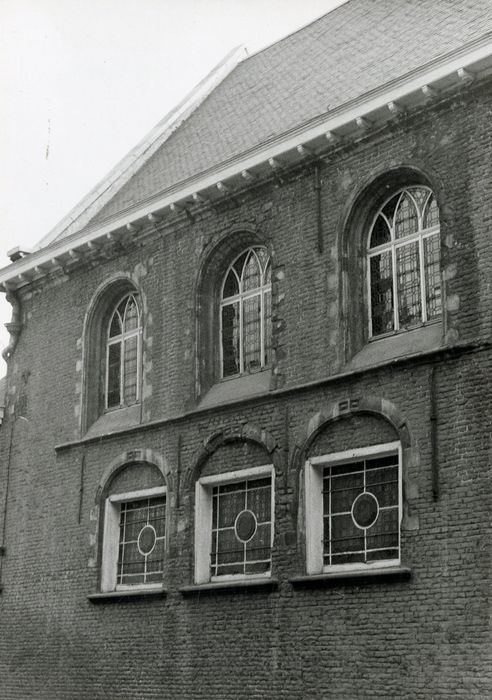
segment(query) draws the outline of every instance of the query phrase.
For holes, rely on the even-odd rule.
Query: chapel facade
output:
[[[250,58],[233,52],[31,253],[15,250],[0,279],[12,307],[5,408],[0,434],[0,696],[7,698],[217,698],[312,699],[489,697],[492,693],[491,563],[492,221],[492,9],[488,2],[366,2],[353,0]]]

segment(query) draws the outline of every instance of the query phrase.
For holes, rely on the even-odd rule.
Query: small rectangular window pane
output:
[[[250,486],[247,493],[247,500],[246,507],[250,510],[255,513],[258,523],[270,522],[271,518],[271,492],[270,485],[254,487],[251,485],[255,482],[249,482]]]
[[[124,392],[124,404],[129,405],[136,402],[137,396],[137,381],[138,343],[138,336],[135,336],[125,339],[124,344],[123,390]]]
[[[414,325],[422,321],[421,304],[421,292],[419,254],[418,241],[396,248],[397,284],[399,323],[399,328],[405,328]]]
[[[429,320],[441,317],[441,284],[440,261],[440,243],[439,234],[425,238],[423,241],[424,249],[424,265],[426,288],[427,317]]]
[[[223,377],[234,375],[240,373],[240,342],[239,319],[239,301],[222,307],[222,340],[223,362]]]
[[[107,370],[108,374],[107,395],[107,404],[108,408],[111,407],[119,406],[121,402],[120,389],[121,365],[121,343],[118,342],[108,346],[108,365]]]
[[[117,585],[133,585],[153,583],[162,580],[165,546],[165,495],[151,499],[147,498],[136,501],[123,502],[120,507],[120,520],[119,553],[117,568]]]
[[[238,482],[214,487],[212,494],[213,503],[212,530],[211,575],[215,576],[239,574],[248,575],[269,572],[271,564],[271,547],[272,525],[271,501],[272,493],[271,477],[261,479]]]
[[[253,372],[261,369],[262,364],[261,351],[261,295],[259,294],[243,300],[243,346],[244,372]]]
[[[214,520],[219,528],[229,527],[233,527],[237,513],[244,508],[244,492],[238,491],[237,492],[218,494],[213,497],[214,514],[217,516]],[[219,498],[220,500],[220,509],[219,506]]]
[[[379,335],[394,330],[393,279],[391,251],[386,251],[380,254],[370,257],[370,285],[371,305],[372,335]]]

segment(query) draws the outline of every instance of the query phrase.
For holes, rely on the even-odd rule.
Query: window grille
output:
[[[140,346],[141,329],[139,308],[134,294],[130,293],[126,295],[119,301],[112,314],[108,323],[106,362],[106,409],[132,405],[137,402],[139,398]]]
[[[158,583],[162,580],[165,546],[165,517],[166,499],[163,495],[156,498],[148,498],[131,501],[122,502],[120,506],[119,539],[119,545],[116,582],[118,586],[139,585]]]
[[[267,578],[271,575],[271,556],[274,532],[274,486],[275,476],[273,465],[262,465],[235,471],[201,477],[195,484],[195,582],[199,584],[208,582],[256,577]]]
[[[271,569],[272,519],[272,486],[271,477],[219,485],[213,488],[212,497],[212,531],[211,576],[263,574]]]
[[[252,247],[242,253],[227,270],[222,287],[220,310],[221,336],[221,357],[222,377],[231,376],[259,371],[269,364],[271,349],[271,266],[269,257],[265,249],[260,247]]]
[[[438,207],[432,191],[428,187],[416,186],[400,190],[384,203],[377,214],[370,230],[368,252],[368,276],[370,307],[370,337],[378,336],[402,330],[439,319],[441,314],[440,232]]]
[[[331,573],[335,571],[379,569],[399,565],[401,557],[400,530],[402,514],[402,491],[401,446],[397,441],[320,456],[314,456],[307,460],[304,473],[306,542],[306,569],[309,574]]]
[[[398,453],[394,454],[325,467],[323,474],[324,566],[330,566],[342,564],[367,563],[389,559],[398,561],[400,554],[399,505],[399,464]]]

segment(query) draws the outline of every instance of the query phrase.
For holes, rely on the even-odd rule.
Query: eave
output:
[[[60,268],[70,259],[75,260],[97,249],[106,241],[130,235],[144,224],[172,221],[177,212],[190,212],[194,207],[219,200],[238,191],[255,179],[262,179],[268,174],[329,153],[330,145],[356,140],[404,112],[433,100],[463,84],[492,75],[492,32],[482,38],[357,98],[304,124],[228,161],[217,165],[155,196],[96,226],[89,226],[26,256],[12,264],[0,270],[0,283],[3,289],[18,289]]]

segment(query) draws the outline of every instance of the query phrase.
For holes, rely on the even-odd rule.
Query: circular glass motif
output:
[[[363,492],[355,499],[352,505],[352,518],[356,526],[362,529],[370,527],[374,524],[377,519],[379,511],[379,504],[375,496],[368,492]]]
[[[244,510],[236,516],[235,527],[235,532],[237,539],[243,542],[248,542],[255,534],[257,527],[257,522],[255,514],[249,510]]]
[[[152,525],[147,525],[143,527],[138,536],[137,545],[139,552],[143,555],[149,555],[154,548],[156,541],[156,534],[155,530]]]

